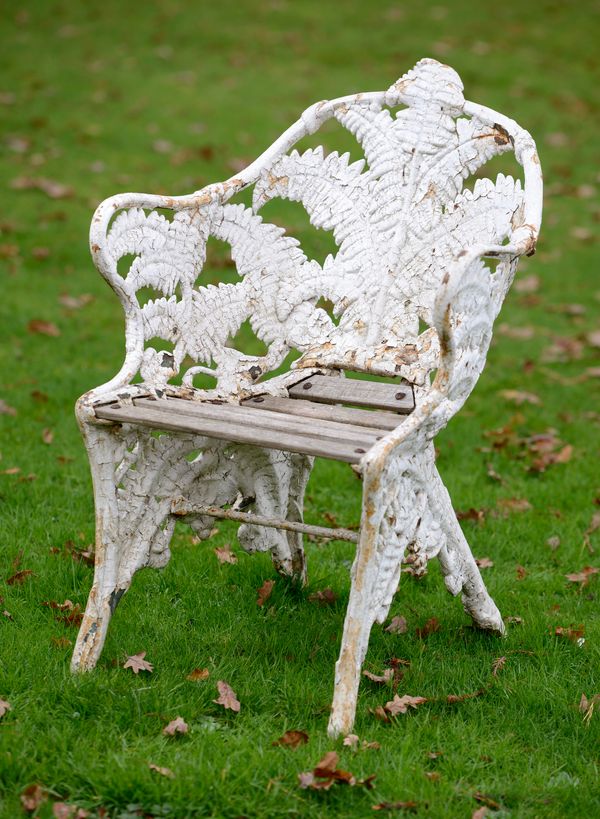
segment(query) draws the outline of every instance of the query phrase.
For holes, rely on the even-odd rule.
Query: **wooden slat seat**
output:
[[[414,395],[409,384],[401,383],[395,384],[343,378],[338,378],[325,375],[314,375],[296,384],[288,390],[291,398],[302,399],[329,404],[348,404],[394,411],[404,414],[408,414],[414,410]]]
[[[412,398],[412,390],[408,385],[402,388],[402,400],[394,395],[400,391],[398,386],[375,382],[352,381],[324,376],[314,376],[289,389],[299,397],[281,398],[264,395],[248,399],[241,404],[196,401],[177,398],[137,398],[129,405],[120,405],[116,402],[97,406],[95,411],[98,418],[159,429],[200,434],[207,437],[356,463],[386,432],[402,422],[403,416],[398,413],[314,404],[313,400],[332,402],[335,395],[340,402],[349,401],[375,406],[388,406],[402,403],[404,413]],[[310,392],[301,385],[311,383],[310,401],[303,397]],[[347,387],[362,386],[352,396]]]

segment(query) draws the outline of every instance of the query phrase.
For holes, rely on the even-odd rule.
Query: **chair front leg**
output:
[[[372,624],[385,619],[399,580],[401,564],[407,547],[413,540],[420,521],[426,496],[418,479],[422,457],[418,454],[407,457],[393,458],[382,469],[367,470],[364,478],[363,503],[360,535],[351,577],[351,586],[339,657],[335,670],[334,696],[328,730],[330,737],[350,733],[354,722],[362,665],[367,649]]]
[[[89,456],[93,482],[96,517],[95,560],[94,579],[77,639],[71,663],[71,670],[75,672],[91,670],[95,667],[103,648],[111,618],[119,601],[129,586],[134,572],[122,564],[124,545],[115,481],[115,470],[119,457],[119,441],[108,429],[83,422],[82,427]]]

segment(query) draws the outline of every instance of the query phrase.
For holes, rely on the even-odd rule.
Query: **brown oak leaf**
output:
[[[579,704],[579,711],[584,714],[583,719],[585,724],[588,725],[592,717],[596,703],[600,701],[600,694],[596,694],[588,700],[587,696],[583,692]]]
[[[17,572],[6,580],[7,585],[22,585],[25,581],[25,580],[34,575],[33,570],[26,569]]]
[[[337,752],[328,752],[311,772],[303,772],[298,775],[300,787],[304,789],[309,788],[317,790],[328,790],[337,782],[352,786],[359,785],[371,790],[373,786],[374,775],[370,776],[363,780],[357,780],[352,773],[337,768],[339,758]]]
[[[392,700],[387,702],[384,707],[387,712],[393,716],[407,713],[409,707],[416,709],[422,704],[428,701],[428,698],[420,697],[413,697],[409,695],[405,695],[400,697],[396,694]]]
[[[434,633],[440,630],[441,626],[437,618],[433,617],[428,619],[424,626],[415,628],[415,632],[416,636],[420,639],[424,639],[432,633]]]
[[[35,334],[39,334],[52,337],[57,337],[61,335],[60,329],[54,323],[38,319],[33,319],[28,322],[27,328],[30,333]]]
[[[556,627],[554,632],[556,636],[565,637],[574,642],[582,640],[585,632],[585,627],[581,623],[579,626],[563,627]]]
[[[519,406],[524,403],[528,403],[534,405],[541,405],[540,397],[535,394],[530,392],[518,390],[501,390],[498,394],[506,400],[514,402]]]
[[[384,630],[385,632],[395,634],[402,634],[406,633],[408,628],[406,619],[401,616],[395,616]]]
[[[47,798],[47,794],[41,785],[37,784],[33,784],[25,788],[20,797],[20,799],[23,809],[28,813],[34,813]]]
[[[338,597],[330,587],[310,594],[307,599],[311,602],[315,602],[322,606],[334,604],[338,599]]]
[[[174,736],[177,734],[186,734],[188,731],[188,726],[186,722],[178,715],[174,720],[170,721],[163,729],[162,733],[167,736]]]
[[[488,557],[481,558],[475,558],[475,562],[478,567],[482,569],[485,568],[490,568],[494,566],[494,562]]]
[[[82,808],[79,808],[75,805],[62,802],[55,802],[52,807],[52,811],[54,819],[87,819],[90,817],[90,813],[86,810]]]
[[[475,792],[472,797],[477,801],[492,809],[496,810],[500,809],[501,805],[490,797],[480,792]]]
[[[267,601],[271,594],[275,584],[275,580],[269,579],[263,582],[262,586],[258,589],[257,604],[260,607],[264,606],[265,602]]]
[[[167,778],[175,778],[175,775],[173,771],[167,767],[159,766],[153,763],[147,763],[150,770],[159,774]]]
[[[144,659],[146,655],[146,651],[144,651],[134,655],[128,656],[123,667],[125,669],[130,668],[136,676],[141,671],[146,671],[151,673],[153,670],[153,665]]]
[[[586,586],[592,576],[600,572],[599,567],[586,566],[579,572],[566,574],[565,576],[570,582],[579,583],[582,588]]]
[[[230,543],[229,545],[228,543],[223,545],[225,546],[215,548],[214,552],[218,560],[222,564],[227,563],[231,564],[235,564],[238,562],[238,558],[236,554],[231,551]]]
[[[186,676],[186,680],[193,681],[202,681],[208,679],[210,673],[208,669],[204,668],[195,668]]]
[[[219,698],[212,701],[216,704],[221,705],[226,709],[232,710],[236,713],[240,711],[241,705],[234,691],[227,682],[220,680],[216,682],[219,693]]]
[[[362,672],[365,677],[376,683],[381,683],[385,684],[390,682],[394,677],[394,668],[388,668],[384,670],[382,675],[377,675],[365,670]]]
[[[309,737],[306,732],[299,730],[288,730],[278,739],[271,744],[274,746],[288,747],[294,749],[298,748],[301,745],[308,743]]]
[[[12,416],[17,416],[17,410],[13,407],[6,403],[4,400],[0,399],[0,415],[4,414]]]

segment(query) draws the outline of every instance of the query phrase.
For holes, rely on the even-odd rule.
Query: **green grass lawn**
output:
[[[20,817],[24,789],[37,784],[48,794],[36,815],[51,817],[53,802],[68,802],[98,816],[355,817],[404,815],[401,807],[372,812],[380,803],[413,802],[418,816],[469,817],[481,807],[496,817],[591,817],[600,815],[600,702],[585,721],[578,702],[600,693],[599,576],[582,586],[564,575],[600,565],[600,530],[589,533],[594,514],[600,513],[598,220],[599,3],[477,3],[464,0],[440,5],[272,0],[268,2],[62,2],[4,3],[0,18],[0,268],[1,274],[0,417],[0,698],[12,706],[0,720],[0,816]],[[353,553],[350,543],[307,544],[310,585],[300,593],[279,578],[264,608],[255,603],[260,584],[276,576],[267,555],[247,556],[237,546],[234,527],[221,522],[213,539],[197,545],[183,526],[174,536],[172,561],[164,571],[141,571],[116,613],[99,666],[93,674],[73,679],[67,669],[77,629],[43,601],[86,603],[93,568],[72,556],[93,540],[94,513],[87,459],[72,412],[76,397],[115,374],[123,358],[123,321],[120,305],[88,258],[87,233],[92,211],[102,199],[123,189],[182,194],[228,176],[264,150],[312,101],[359,91],[385,88],[424,55],[446,61],[461,73],[468,97],[512,116],[536,137],[548,187],[539,253],[521,266],[519,277],[539,277],[508,297],[484,374],[468,404],[439,439],[439,468],[458,510],[467,512],[463,525],[476,556],[494,563],[481,571],[509,625],[505,641],[472,629],[458,602],[445,592],[437,564],[421,582],[405,574],[390,614],[406,617],[408,633],[396,636],[375,625],[364,668],[380,674],[393,657],[408,661],[396,691],[431,700],[385,725],[371,713],[393,697],[394,687],[362,681],[355,732],[377,748],[353,749],[327,739],[326,728]],[[307,521],[357,525],[361,486],[347,466],[319,460],[308,487]],[[372,789],[337,784],[327,793],[300,789],[297,778],[333,749],[359,781],[376,774]],[[551,430],[573,453],[542,472],[532,469],[531,437]],[[290,208],[285,219],[316,259],[328,252],[330,237],[312,234],[300,208]],[[229,682],[242,704],[239,715],[215,705],[217,679]],[[144,651],[155,671],[136,675],[122,667],[126,656]],[[310,741],[296,750],[272,745],[285,731],[304,730]],[[178,715],[190,726],[186,736],[165,737],[161,729]],[[219,564],[213,549],[228,542],[239,557],[237,564]],[[208,272],[218,279],[226,265],[223,248],[215,247]],[[505,390],[525,390],[540,399],[517,407]],[[338,598],[321,607],[309,595],[330,587]],[[434,616],[440,629],[420,638],[415,632]],[[185,678],[195,668],[208,668],[209,678],[195,683]],[[531,507],[519,512],[507,499],[526,500]],[[150,769],[149,764],[171,769],[173,779]],[[480,695],[448,703],[448,695],[474,694]],[[5,583],[21,570],[23,583]]]

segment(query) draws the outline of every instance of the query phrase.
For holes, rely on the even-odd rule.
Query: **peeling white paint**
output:
[[[73,671],[95,667],[113,609],[138,568],[165,566],[174,522],[170,504],[182,497],[192,506],[224,506],[240,496],[255,498],[254,510],[265,517],[301,521],[304,491],[313,461],[310,457],[183,434],[154,435],[147,429],[103,423],[93,415],[97,403],[151,394],[233,402],[261,391],[283,396],[298,371],[263,382],[256,380],[279,366],[291,348],[303,354],[294,367],[303,373],[350,370],[400,376],[415,385],[417,405],[413,414],[366,453],[361,464],[364,483],[362,517],[329,728],[332,737],[352,730],[360,673],[372,623],[384,621],[399,581],[402,559],[409,554],[418,573],[437,555],[450,593],[462,595],[464,607],[479,626],[503,633],[502,618],[487,592],[435,466],[433,439],[468,398],[483,368],[495,318],[513,278],[519,255],[533,252],[541,220],[541,170],[532,138],[511,119],[463,99],[461,80],[452,69],[433,60],[422,60],[387,91],[349,96],[315,104],[258,159],[234,178],[180,198],[127,193],[102,202],[94,217],[90,235],[94,262],[122,301],[126,316],[126,358],[116,377],[81,398],[76,411],[89,454],[94,484],[97,523],[95,579],[72,662]],[[302,202],[314,227],[331,230],[339,250],[321,265],[305,256],[297,241],[256,214],[274,196]],[[278,571],[305,580],[301,534],[243,524],[238,534],[247,551],[270,550]],[[333,116],[356,136],[364,151],[366,164],[318,148],[301,154],[290,148]],[[229,244],[241,280],[235,284],[196,286],[211,235]],[[508,176],[478,180],[471,192],[462,183],[493,156],[513,149],[524,170],[524,185]],[[225,345],[246,319],[269,349],[264,356],[250,356]],[[227,202],[234,194],[254,183],[253,209]],[[217,385],[211,390],[193,389],[196,373],[212,373]],[[213,519],[196,517],[189,522],[201,536],[208,537]],[[321,296],[332,301],[338,325],[316,304]],[[124,276],[116,270],[119,259],[130,254],[136,257]],[[173,347],[157,351],[146,344],[159,337]],[[149,286],[156,296],[143,304],[137,294]],[[487,255],[499,259],[493,274],[482,261]],[[156,209],[173,211],[170,220]]]

